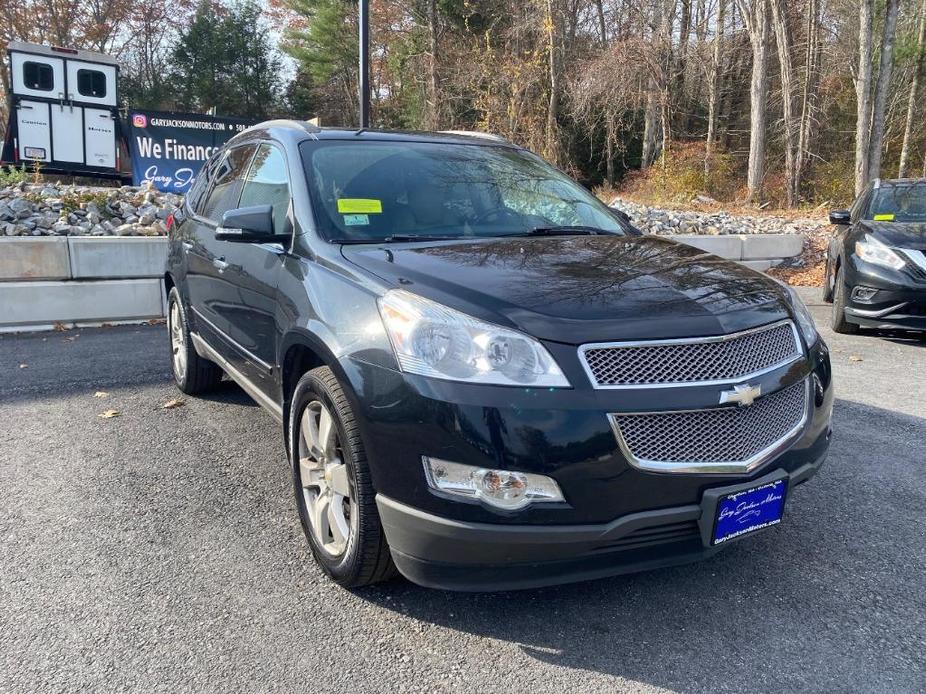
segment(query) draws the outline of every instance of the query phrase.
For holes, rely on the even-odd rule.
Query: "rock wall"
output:
[[[759,216],[735,215],[725,211],[705,212],[690,210],[671,210],[647,206],[616,197],[609,203],[610,207],[621,210],[630,216],[634,224],[644,232],[661,235],[684,234],[720,235],[765,233],[782,234],[811,234],[827,224],[825,217],[786,218],[773,216]]]
[[[158,236],[166,234],[166,218],[181,205],[182,196],[158,191],[150,187],[95,187],[53,184],[20,184],[0,189],[0,234],[7,236]]]

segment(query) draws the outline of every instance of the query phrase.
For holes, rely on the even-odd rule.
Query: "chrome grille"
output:
[[[580,354],[594,385],[599,388],[633,388],[650,386],[689,385],[700,383],[720,383],[738,381],[781,366],[801,356],[801,347],[792,321],[783,321],[755,329],[724,336],[679,340],[597,344],[584,345],[580,349]]]
[[[707,467],[716,467],[716,471],[752,469],[799,431],[806,418],[808,395],[806,381],[801,381],[781,390],[758,399],[751,406],[721,407],[703,410],[633,414],[611,414],[611,421],[623,449],[632,464],[645,469],[683,471],[686,467],[703,472]]]

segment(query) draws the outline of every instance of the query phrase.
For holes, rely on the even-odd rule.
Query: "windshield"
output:
[[[447,238],[474,238],[524,234],[564,227],[563,233],[591,232],[624,233],[620,223],[595,196],[533,154],[505,147],[433,143],[385,142],[349,142],[337,140],[304,143],[302,153],[319,230],[327,239],[350,242]]]
[[[926,183],[882,186],[874,191],[864,219],[878,221],[913,222],[926,222]]]

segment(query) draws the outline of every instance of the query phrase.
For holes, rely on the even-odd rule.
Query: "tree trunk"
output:
[[[656,154],[656,134],[658,126],[658,117],[657,100],[655,90],[655,84],[650,80],[646,94],[646,99],[644,119],[643,149],[641,165],[643,169],[650,167],[655,160]]]
[[[546,139],[545,156],[555,164],[559,164],[559,154],[557,140],[557,126],[559,111],[560,94],[558,48],[557,44],[558,38],[559,12],[553,0],[547,0],[548,67],[549,71],[549,97],[546,126]]]
[[[704,168],[705,182],[709,181],[715,145],[719,79],[721,66],[722,46],[724,31],[725,9],[725,0],[719,0],[717,10],[714,35],[714,42],[708,87],[708,110],[707,133],[705,145],[705,153]]]
[[[868,176],[869,180],[880,177],[881,161],[885,124],[885,115],[893,66],[893,48],[895,40],[897,20],[899,9],[899,0],[887,0],[885,20],[882,43],[879,72],[876,85],[869,143],[869,161]]]
[[[753,57],[750,91],[750,146],[747,173],[747,201],[754,204],[762,201],[765,167],[766,119],[768,88],[768,57],[769,13],[768,0],[736,0],[749,34]]]
[[[429,52],[429,66],[427,97],[428,101],[428,118],[427,127],[431,130],[439,130],[441,121],[440,110],[439,79],[437,63],[439,50],[437,0],[429,0],[428,7]]]
[[[596,0],[597,19],[599,24],[600,42],[602,46],[606,46],[607,42],[606,23],[603,5],[603,0]]]
[[[924,64],[926,60],[926,0],[923,0],[918,29],[917,56],[915,61],[909,94],[905,127],[898,172],[898,177],[905,178],[909,157],[909,152],[913,131],[913,123],[916,113],[916,107],[918,99],[919,83]]]
[[[816,98],[816,85],[820,46],[819,41],[820,17],[819,13],[820,7],[820,0],[809,0],[807,11],[807,17],[805,63],[805,78],[803,86],[799,131],[795,165],[797,180],[797,186],[799,187],[804,168],[805,156],[809,151],[811,130],[811,125]]]
[[[855,82],[857,99],[857,109],[855,167],[855,192],[858,196],[868,183],[869,161],[869,146],[871,111],[872,35],[872,0],[860,0],[859,21],[859,63]]]
[[[771,0],[771,4],[780,68],[780,78],[782,93],[785,159],[785,182],[786,204],[788,208],[793,208],[798,203],[798,181],[795,152],[796,136],[794,118],[794,84],[791,51],[791,36],[786,7],[782,7],[782,0]]]

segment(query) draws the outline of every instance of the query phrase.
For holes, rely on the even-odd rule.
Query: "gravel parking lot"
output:
[[[164,403],[179,396],[170,379],[164,326],[131,326],[0,338],[0,692],[90,691],[194,692],[236,691],[379,692],[801,691],[912,692],[926,689],[926,342],[890,336],[837,336],[823,329],[832,350],[837,386],[834,444],[821,475],[792,494],[784,525],[733,546],[705,563],[550,589],[491,595],[452,594],[422,589],[402,580],[352,593],[330,584],[313,565],[298,524],[280,436],[274,421],[232,384],[205,399],[187,398],[184,406],[164,410]],[[818,323],[825,326],[827,307],[814,306]],[[108,409],[120,416],[99,418]]]

